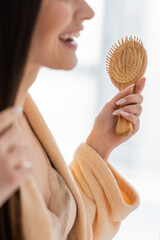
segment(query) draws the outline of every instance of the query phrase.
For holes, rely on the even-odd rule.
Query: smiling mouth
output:
[[[68,34],[70,33],[62,34],[61,34],[59,38],[65,45],[69,47],[76,48],[77,46],[77,41],[76,43],[75,38],[78,38],[80,36],[79,32],[74,32],[76,33],[72,33]]]

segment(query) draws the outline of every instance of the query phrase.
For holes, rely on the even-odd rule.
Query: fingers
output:
[[[126,97],[121,99],[116,102],[116,105],[125,106],[125,105],[134,104],[142,104],[143,100],[143,96],[139,94],[131,94],[127,96]]]
[[[19,129],[18,129],[16,124],[16,120],[20,113],[22,113],[22,107],[10,107],[1,112],[0,113],[0,156],[3,157],[7,151],[11,150],[14,146],[14,145],[21,144],[22,142],[20,135]],[[12,127],[11,125],[12,123]]]
[[[124,90],[120,92],[112,99],[110,103],[114,106],[115,104],[118,100],[122,99],[133,92],[133,88],[135,87],[135,84],[133,84],[131,85]]]
[[[111,100],[110,105],[114,111],[112,114],[115,116],[121,116],[132,123],[133,125],[133,130],[132,134],[134,134],[138,131],[140,123],[140,122],[139,118],[142,112],[142,107],[141,105],[143,101],[143,97],[141,94],[144,88],[146,80],[144,77],[137,82],[136,87],[133,85],[130,86],[124,90],[120,92]],[[119,105],[120,107],[120,109],[116,110],[118,107]],[[134,89],[134,94],[133,92]]]
[[[0,179],[4,176],[5,179],[7,175],[6,173],[13,173],[11,172],[16,170],[15,169],[27,168],[31,167],[31,163],[28,161],[27,161],[25,156],[26,156],[28,150],[26,145],[22,145],[24,146],[16,146],[12,151],[5,154],[5,156],[0,158],[0,167],[1,167],[0,172],[1,174]]]
[[[0,206],[17,190],[22,182],[23,181],[31,175],[31,163],[27,161],[24,159],[27,154],[27,148],[25,144],[24,140],[21,140],[21,134],[18,129],[16,124],[16,120],[20,113],[22,113],[22,108],[20,107],[10,107],[0,112],[0,194]]]
[[[0,200],[0,208],[14,193],[15,192],[16,192],[22,183],[24,181],[29,177],[31,176],[31,170],[29,166],[28,164],[28,166],[24,166],[24,167],[17,170],[11,171],[5,171],[5,174],[7,179],[3,181],[0,182],[0,193],[1,191]]]
[[[132,103],[137,104],[141,104],[143,100],[143,98],[141,94],[144,88],[146,80],[146,78],[141,78],[143,79],[140,79],[137,83],[135,88],[135,84],[133,84],[128,87],[124,90],[120,92],[111,100],[110,104],[111,104],[114,109],[115,105],[115,102],[117,105],[121,105],[121,101],[120,103],[116,103],[120,100],[122,100],[123,104],[124,105]],[[125,99],[126,101],[126,97],[129,102],[124,101]],[[128,99],[128,95],[129,97],[131,94],[131,98]],[[134,89],[134,94],[132,94],[133,92]]]
[[[127,113],[132,113],[130,114],[137,116],[135,117],[139,117],[141,115],[142,111],[142,107],[141,105],[143,101],[143,97],[140,93],[143,90],[145,83],[145,78],[141,78],[143,79],[139,80],[137,88],[137,92],[139,92],[139,93],[133,94],[128,95],[123,98],[122,98],[116,102],[116,105],[122,106],[120,107],[122,108],[113,112],[113,115],[120,115],[122,111],[123,112],[126,112],[126,115],[127,117]]]
[[[14,127],[11,128],[7,131],[0,137],[0,155],[2,156],[8,151],[15,145],[22,144],[22,140],[20,140],[20,137],[18,133],[16,128]]]
[[[120,109],[116,111],[118,113],[112,115],[117,115],[121,116],[119,115],[124,116],[122,117],[129,121],[133,124],[133,130],[132,134],[134,134],[139,130],[140,122],[139,117],[131,113],[123,111],[124,110]]]
[[[140,116],[142,112],[142,106],[139,104],[135,104],[137,105],[130,105],[122,108],[123,111],[129,113],[130,113],[138,117],[140,117]]]
[[[24,158],[26,154],[24,153],[28,150],[23,148],[25,147],[24,146],[20,146],[15,148],[12,152],[10,152],[3,157],[0,158],[0,206],[18,189],[22,182],[30,176],[31,176],[32,172],[32,166],[31,162],[25,160]]]
[[[23,182],[29,177],[31,176],[31,170],[29,164],[27,165],[29,166],[25,165],[27,166],[16,171],[16,173],[14,174],[12,178],[13,180],[12,186],[14,191],[19,188],[22,183]]]
[[[129,105],[122,108],[113,112],[113,115],[120,115],[122,111],[123,112],[130,113],[136,115],[134,116],[140,117],[140,116],[142,112],[142,106],[139,104],[135,104],[137,105]]]
[[[18,168],[11,173],[9,179],[9,183],[13,184],[12,185],[12,187],[14,190],[20,186],[23,181],[31,175],[31,162],[26,162],[26,163],[23,167],[19,168]]]
[[[32,172],[32,168],[31,162],[25,161],[24,164],[19,165],[20,161],[21,161],[24,154],[24,150],[16,149],[14,153],[13,151],[12,154],[8,154],[5,158],[0,158],[0,206],[2,206],[5,201],[18,189],[22,182],[30,176],[31,176]],[[23,151],[23,156],[22,154]]]
[[[21,159],[23,159],[27,152],[27,148],[24,144],[24,146],[19,146],[15,147],[12,151],[7,153],[4,158],[3,161],[6,163],[4,163],[6,168],[13,168],[11,169],[17,168],[17,167],[19,164]]]
[[[140,125],[140,121],[138,117],[133,114],[130,113],[126,114],[122,112],[121,114],[123,117],[124,118],[129,121],[132,122],[133,126],[133,132],[132,133],[133,135],[138,132]]]
[[[16,160],[14,164],[16,165],[13,168],[13,162],[11,165],[11,161],[6,161],[5,164],[3,164],[5,172],[5,174],[7,177],[6,181],[5,179],[6,185],[9,184],[13,185],[12,186],[16,184],[16,183],[21,177],[21,181],[23,177],[21,173],[26,173],[26,176],[25,174],[24,179],[29,175],[31,175],[31,169],[32,165],[31,162],[27,161],[22,165],[18,167],[17,168],[18,164],[18,162],[22,159],[18,158],[15,158]],[[12,183],[15,182],[14,184]]]
[[[138,94],[136,93],[141,94],[143,90],[145,85],[146,79],[144,76],[143,78],[142,78],[137,82],[134,92],[134,93]]]
[[[20,107],[10,107],[0,112],[0,132],[3,132],[5,128],[9,127],[16,119],[21,112],[22,114],[22,108]]]

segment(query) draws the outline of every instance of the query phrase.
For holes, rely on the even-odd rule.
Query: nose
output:
[[[76,8],[75,15],[74,13],[74,18],[77,20],[88,20],[93,18],[95,14],[94,13],[93,9],[88,5],[86,1],[82,0],[77,0],[77,4],[78,2],[80,3],[76,5],[78,5]]]

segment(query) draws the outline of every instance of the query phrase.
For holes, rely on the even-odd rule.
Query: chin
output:
[[[73,62],[73,59],[72,61],[68,61],[57,65],[56,66],[52,66],[52,69],[63,70],[70,70],[74,69],[77,65],[77,58],[75,58]]]
[[[77,65],[77,63],[75,64],[66,66],[61,69],[63,70],[70,70],[74,69]]]

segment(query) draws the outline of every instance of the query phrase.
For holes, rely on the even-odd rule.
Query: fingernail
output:
[[[123,111],[120,109],[115,111],[111,114],[113,115],[117,115],[121,113]]]
[[[25,161],[23,164],[23,168],[31,168],[32,164],[30,161]]]
[[[129,116],[129,114],[127,112],[121,111],[121,114],[125,116]]]
[[[124,90],[126,90],[133,87],[134,86],[136,85],[134,84],[133,84],[129,86]]]
[[[125,103],[126,101],[126,99],[121,99],[115,103],[118,105],[120,105]]]
[[[17,114],[18,112],[18,114],[23,112],[23,107],[21,106],[14,106],[13,109]]]

